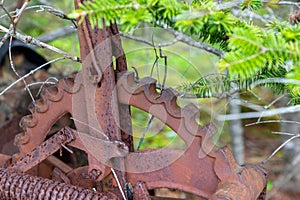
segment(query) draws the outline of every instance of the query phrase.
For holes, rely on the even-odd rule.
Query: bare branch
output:
[[[176,38],[169,42],[164,43],[154,44],[152,42],[142,38],[127,34],[127,33],[120,32],[120,36],[122,36],[122,37],[136,41],[141,42],[153,47],[163,47],[170,46],[178,42],[178,40]]]
[[[116,181],[119,189],[123,198],[123,200],[127,200],[127,199],[121,185],[117,175],[114,169],[112,167],[111,170]]]
[[[258,112],[249,112],[237,114],[219,115],[216,116],[216,119],[220,121],[230,120],[243,119],[258,118],[271,116],[288,113],[292,113],[299,112],[300,110],[300,105],[295,105],[297,106],[293,106],[280,108]]]
[[[3,3],[1,3],[0,6],[6,14],[6,16],[8,16],[11,22],[12,24],[13,22],[13,20],[10,14],[7,9],[3,6]]]
[[[16,26],[16,25],[18,22],[23,12],[30,2],[30,0],[26,0],[23,4],[22,6],[18,11],[13,21],[14,26]]]
[[[12,43],[13,38],[11,37],[10,36],[9,47],[9,56],[10,66],[17,77],[22,80],[26,89],[32,100],[32,102],[35,102],[35,100],[28,86],[27,87],[27,83],[24,77],[21,77],[16,70],[14,66],[14,62],[13,62],[11,49]]]
[[[66,52],[53,46],[49,45],[34,38],[30,36],[24,35],[21,34],[17,32],[13,33],[9,31],[10,30],[4,27],[5,26],[0,25],[0,31],[7,33],[11,36],[17,39],[22,41],[22,42],[30,44],[35,45],[42,48],[46,48],[63,56],[66,58],[70,59],[76,62],[81,62],[80,58],[77,57],[69,54]]]
[[[298,2],[284,1],[280,1],[276,4],[281,5],[289,5],[296,6],[299,10],[300,8],[300,3]]]
[[[140,148],[144,140],[145,136],[149,129],[152,122],[154,118],[154,117],[153,115],[149,115],[148,118],[147,124],[145,128],[139,141],[139,143],[137,149],[138,150],[140,150]]]
[[[190,37],[169,27],[165,25],[162,27],[172,33],[175,37],[172,41],[155,45],[150,41],[146,40],[145,39],[129,35],[129,34],[124,33],[120,33],[120,35],[126,38],[141,42],[142,42],[151,46],[157,47],[161,47],[168,46],[172,45],[179,41],[187,44],[193,47],[195,47],[201,49],[202,49],[219,57],[221,57],[224,53],[225,52],[221,51],[220,50],[208,45],[207,44],[196,41]]]
[[[219,57],[221,57],[224,53],[225,52],[221,51],[220,50],[208,45],[207,44],[196,41],[190,37],[180,32],[178,32],[173,29],[168,28],[169,31],[174,34],[176,38],[180,41],[189,45],[197,48],[202,49]]]
[[[51,6],[45,5],[36,5],[32,6],[29,6],[24,9],[25,10],[37,10],[37,12],[48,12],[63,19],[70,20],[76,27],[75,19],[68,18],[66,14],[63,13],[63,11],[57,9]],[[1,16],[0,15],[0,19],[5,17],[9,15],[16,15],[17,13],[17,11],[14,11],[10,12]]]
[[[289,136],[293,136],[296,134],[286,132],[276,131],[271,132],[274,134],[281,135]]]
[[[251,126],[260,124],[273,123],[287,123],[300,125],[300,122],[296,121],[282,120],[267,120],[265,121],[259,121],[252,123],[247,124],[244,126]]]

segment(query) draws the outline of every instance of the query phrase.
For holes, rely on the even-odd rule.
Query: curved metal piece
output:
[[[32,104],[29,109],[32,114],[24,117],[20,120],[20,125],[24,132],[19,134],[15,137],[15,145],[20,149],[20,155],[17,157],[22,157],[42,143],[45,139],[51,128],[55,122],[67,113],[72,113],[72,94],[76,92],[78,88],[77,89],[73,87],[74,83],[74,78],[69,78],[60,80],[57,86],[49,87],[43,90],[40,100],[36,101],[34,105]]]
[[[149,150],[129,153],[125,158],[125,163],[127,175],[127,181],[134,185],[141,181],[145,182],[146,186],[150,189],[163,187],[177,189],[195,194],[205,198],[218,198],[225,194],[229,197],[238,197],[240,190],[228,191],[232,187],[247,189],[242,193],[249,195],[247,199],[256,199],[264,187],[266,182],[265,175],[262,170],[256,167],[241,167],[237,165],[230,151],[226,148],[219,149],[214,146],[211,139],[215,131],[213,126],[209,125],[202,127],[198,125],[195,118],[197,113],[197,109],[191,105],[181,109],[176,102],[176,92],[170,89],[166,89],[161,95],[156,92],[155,87],[155,80],[150,78],[141,79],[139,83],[135,83],[132,72],[119,73],[119,80],[117,84],[117,90],[119,102],[123,104],[131,105],[150,113],[164,122],[169,126],[185,141],[187,148],[185,151],[180,151],[167,149]],[[68,85],[65,80],[59,82],[56,88],[46,89],[39,104],[31,108],[32,115],[23,119],[20,123],[24,129],[24,133],[16,138],[16,142],[20,148],[21,154],[19,155],[24,155],[42,143],[51,127],[59,117],[68,112],[72,114],[72,95],[80,90],[78,85],[76,89],[72,88],[72,79],[68,79]],[[82,143],[85,137],[81,138],[77,136],[70,145],[82,149],[88,153],[90,163],[89,172],[98,167],[103,174],[96,180],[101,180],[109,173],[106,166],[101,166],[101,158],[95,158],[95,152],[90,152]],[[103,158],[108,161],[113,155]],[[108,151],[103,147],[104,154]]]

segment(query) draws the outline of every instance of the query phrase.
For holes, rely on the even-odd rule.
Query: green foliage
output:
[[[192,84],[186,84],[180,88],[190,89],[190,92],[201,98],[206,97],[210,97],[221,94],[232,89],[231,86],[235,85],[240,89],[249,89],[251,84],[259,80],[273,78],[283,78],[299,80],[300,74],[300,50],[298,45],[300,38],[300,30],[299,26],[292,26],[285,22],[279,22],[275,19],[264,27],[259,27],[240,18],[233,16],[229,10],[223,10],[217,9],[217,3],[211,0],[195,0],[190,4],[184,1],[172,0],[97,0],[93,1],[87,1],[79,6],[80,8],[70,15],[82,19],[87,16],[90,20],[93,26],[103,27],[103,19],[107,25],[115,22],[121,25],[123,31],[129,31],[136,27],[140,21],[151,23],[155,26],[168,26],[189,36],[199,41],[213,45],[225,51],[225,53],[217,64],[221,73],[226,72],[227,76],[220,75],[212,77],[204,77]],[[300,99],[300,87],[290,84],[278,83],[265,83],[264,86],[274,88],[277,93],[287,91],[289,95],[295,99]],[[265,6],[261,0],[244,0],[240,5],[241,10],[249,10],[253,12]],[[286,70],[286,66],[293,66],[291,70]]]
[[[230,72],[228,77],[232,80],[239,79],[242,81],[255,77],[259,79],[274,78],[274,77],[283,78],[294,79],[298,80],[300,76],[299,69],[300,64],[299,31],[299,27],[291,26],[285,23],[279,23],[275,21],[267,25],[267,29],[260,28],[256,26],[249,26],[246,28],[235,28],[232,34],[229,35],[228,46],[229,50],[220,61],[218,65],[221,71],[227,70]],[[287,84],[287,88],[281,83],[273,83],[271,84],[265,84],[265,86],[274,88],[278,92],[282,92],[286,90],[291,97],[298,100],[300,96],[300,87],[293,84]],[[285,67],[290,65],[294,66],[291,71],[286,72]],[[291,103],[297,103],[294,99]]]
[[[134,1],[126,0],[96,0],[94,1],[87,1],[80,5],[78,9],[73,13],[69,15],[71,17],[80,18],[82,22],[84,17],[88,17],[91,22],[92,26],[98,25],[99,27],[103,27],[103,18],[107,26],[108,24],[118,22],[126,27],[125,30],[129,30],[136,26],[140,21],[151,22],[156,22],[170,24],[172,23],[172,18],[179,13],[180,10],[187,6],[185,4],[181,5],[175,0],[138,0]]]
[[[221,97],[224,94],[229,92],[231,87],[231,80],[227,79],[225,75],[221,74],[215,74],[209,76],[201,77],[200,79],[193,83],[186,83],[182,85],[182,86],[178,88],[183,92],[187,92],[190,94],[196,95],[199,98]]]
[[[219,98],[224,97],[238,91],[245,91],[253,89],[254,86],[262,86],[266,87],[271,88],[278,94],[282,93],[289,89],[286,85],[282,83],[274,82],[261,83],[258,81],[264,80],[285,77],[287,73],[286,69],[282,67],[274,68],[270,70],[266,68],[259,74],[253,77],[247,79],[243,79],[239,78],[233,79],[229,77],[224,74],[215,74],[203,77],[193,83],[186,83],[179,87],[180,91],[186,93],[190,94],[195,95],[199,98],[209,98],[214,97]],[[291,85],[291,89],[295,87]]]
[[[256,10],[262,7],[263,5],[263,4],[262,0],[246,0],[240,4],[240,6],[242,10],[249,9],[252,11]]]
[[[136,27],[140,21],[151,23],[155,26],[167,25],[177,30],[193,36],[198,39],[211,44],[218,44],[224,49],[226,49],[226,42],[228,38],[228,34],[231,33],[233,28],[241,24],[238,19],[233,16],[230,12],[222,10],[216,10],[217,5],[215,2],[207,0],[205,1],[196,0],[190,5],[184,2],[175,0],[138,0],[134,1],[97,0],[93,1],[88,1],[83,4],[80,4],[80,8],[68,16],[71,17],[80,18],[80,22],[87,16],[91,22],[92,26],[96,26],[103,27],[103,18],[107,26],[108,24],[117,22],[126,33]]]

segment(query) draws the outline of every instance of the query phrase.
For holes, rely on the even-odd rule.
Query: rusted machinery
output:
[[[216,200],[227,199],[247,200],[252,199],[265,199],[266,173],[259,165],[251,165],[239,166],[234,159],[229,149],[215,147],[212,139],[216,131],[212,123],[202,127],[196,122],[197,108],[192,105],[181,108],[176,104],[176,92],[171,89],[166,89],[158,93],[156,89],[156,81],[148,77],[136,81],[133,73],[127,71],[126,61],[116,24],[102,29],[92,29],[89,23],[86,19],[78,29],[80,41],[83,70],[71,77],[60,80],[56,86],[46,88],[41,95],[41,99],[30,106],[31,115],[23,117],[20,124],[24,131],[15,137],[15,143],[20,151],[13,155],[0,155],[0,199],[146,199],[156,199],[147,192],[157,188],[170,188],[193,194],[199,199],[212,199]],[[176,132],[186,144],[186,150],[177,150],[165,148],[134,151],[131,127],[130,105],[150,113],[162,121]],[[62,159],[68,150],[70,154],[79,149],[82,155],[87,155],[87,163],[82,166],[73,166],[53,156],[56,152],[62,153]],[[75,127],[66,127],[57,132],[49,132],[60,117],[70,114],[74,121]],[[81,0],[76,0],[77,6]]]

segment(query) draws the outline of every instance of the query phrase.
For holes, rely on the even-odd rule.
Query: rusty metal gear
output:
[[[230,151],[226,148],[219,149],[214,146],[211,139],[215,131],[212,124],[202,127],[198,125],[195,118],[198,111],[192,104],[181,109],[176,102],[176,92],[171,89],[166,89],[159,95],[156,90],[156,81],[149,77],[142,79],[137,83],[132,72],[123,72],[118,74],[117,90],[120,103],[133,106],[150,113],[163,121],[181,137],[186,144],[187,149],[183,151],[168,149],[146,150],[130,153],[123,142],[107,141],[89,137],[85,134],[73,130],[74,138],[66,145],[75,147],[87,152],[90,166],[73,170],[68,174],[72,184],[77,183],[73,179],[80,174],[90,175],[86,183],[102,180],[103,184],[111,181],[109,166],[109,162],[112,158],[119,157],[125,158],[127,181],[133,185],[137,185],[141,182],[145,183],[148,189],[152,189],[164,187],[188,192],[204,198],[221,199],[225,197],[236,199],[237,195],[241,199],[256,199],[264,188],[266,179],[263,170],[256,166],[241,167],[237,165]],[[42,144],[53,124],[65,113],[73,113],[72,106],[72,96],[81,90],[74,83],[74,78],[60,80],[57,86],[46,88],[42,95],[42,99],[29,108],[32,114],[23,118],[20,124],[25,132],[16,137],[15,143],[19,147],[20,153],[14,157],[14,163],[20,163],[20,159],[29,154]],[[98,152],[91,152],[83,143],[90,139],[89,144],[93,141],[99,148]],[[232,187],[237,189],[232,191]]]
[[[94,194],[91,190],[96,190],[98,198],[129,199],[152,199],[147,190],[159,188],[166,188],[175,189],[193,194],[201,198],[219,200],[223,199],[246,200],[264,199],[264,189],[266,185],[266,172],[259,166],[253,165],[239,166],[234,159],[229,149],[215,147],[212,139],[216,131],[212,123],[202,127],[195,121],[198,110],[195,106],[191,105],[181,108],[176,103],[176,91],[167,88],[158,94],[156,90],[156,81],[148,76],[136,82],[133,72],[128,72],[125,57],[116,25],[92,29],[88,20],[84,19],[78,30],[80,44],[82,64],[82,71],[69,78],[60,80],[56,86],[45,88],[40,99],[30,106],[31,115],[23,117],[20,124],[24,132],[15,136],[15,142],[20,152],[11,156],[0,155],[0,175],[4,175],[0,180],[0,199],[14,198],[23,199],[16,188],[22,188],[23,193],[28,193],[29,197],[37,196],[39,188],[55,199],[57,194],[61,195],[65,192],[83,198],[91,199]],[[186,145],[186,150],[176,150],[167,148],[157,149],[147,149],[140,151],[134,151],[131,130],[130,110],[128,106],[133,106],[151,114],[162,121],[176,132]],[[66,149],[72,153],[71,147],[78,149],[86,153],[88,162],[87,166],[72,167],[52,156],[54,152]],[[55,133],[49,134],[51,127],[62,117],[67,114],[73,116],[76,129],[66,127]],[[52,177],[61,183],[34,177],[27,174],[36,175],[42,177]],[[76,7],[85,0],[75,0]],[[18,180],[23,181],[18,186]]]

